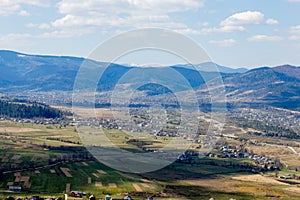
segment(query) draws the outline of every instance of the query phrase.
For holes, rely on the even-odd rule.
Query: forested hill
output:
[[[63,114],[61,110],[55,109],[43,104],[33,103],[28,103],[12,102],[5,100],[0,100],[0,116],[4,116],[16,118],[26,118],[30,119],[35,118],[59,118],[63,116]]]

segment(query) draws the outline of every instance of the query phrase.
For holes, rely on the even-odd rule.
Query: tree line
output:
[[[63,112],[57,109],[52,108],[49,106],[44,104],[34,103],[28,103],[10,102],[6,100],[0,100],[0,115],[15,118],[25,118],[29,119],[36,118],[59,118],[63,116]]]

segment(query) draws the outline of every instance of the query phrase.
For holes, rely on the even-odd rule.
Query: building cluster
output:
[[[21,123],[29,123],[45,125],[59,125],[64,127],[67,126],[74,126],[75,124],[75,123],[67,119],[57,118],[54,119],[50,118],[41,118],[29,119],[15,118],[3,116],[0,116],[0,121],[11,121]]]
[[[177,162],[190,162],[195,159],[195,158],[199,156],[199,153],[198,153],[194,151],[185,151],[184,153],[179,156],[178,155]]]
[[[226,146],[221,146],[219,149],[219,153],[212,153],[208,154],[209,157],[222,158],[242,159],[244,158],[252,160],[259,166],[263,166],[265,169],[270,170],[274,170],[278,168],[279,162],[269,157],[265,156],[257,155],[258,154],[249,153],[246,149],[242,148],[233,147],[225,145]]]
[[[300,121],[300,116],[299,112],[297,112],[289,110],[280,109],[272,107],[265,107],[257,109],[249,108],[239,109],[234,112],[232,112],[233,116],[240,117],[241,117],[249,121],[257,121],[261,122],[267,126],[271,126],[296,129],[295,128],[299,127]]]

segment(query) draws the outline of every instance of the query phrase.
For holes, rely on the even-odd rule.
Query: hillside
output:
[[[11,51],[0,50],[0,68],[1,72],[0,77],[0,92],[40,91],[72,91],[75,79],[78,71],[83,61],[87,61],[82,58],[62,56],[51,56],[29,55]],[[123,75],[130,71],[130,77],[127,77],[120,80],[120,83],[125,84],[129,83],[134,85],[144,81],[153,81],[153,74],[157,75],[157,80],[165,80],[167,84],[173,84],[181,90],[185,88],[181,88],[182,84],[178,77],[170,76],[170,71],[173,73],[180,72],[176,75],[182,76],[186,79],[192,87],[196,87],[204,83],[202,75],[204,76],[209,80],[215,77],[218,73],[208,70],[213,63],[204,63],[205,67],[200,77],[198,72],[188,66],[177,66],[157,68],[149,67],[144,68],[118,65],[119,64],[111,64],[104,74],[99,82],[98,89],[101,91],[111,90]],[[85,82],[89,83],[90,77],[92,77],[103,70],[107,63],[101,62],[88,61],[87,64],[93,66],[86,69],[86,77]],[[219,66],[219,70],[231,71],[236,74],[236,70],[229,68]]]
[[[297,67],[291,66],[283,66],[272,68],[265,67],[263,68],[254,69],[242,74],[237,74],[237,75],[224,78],[224,82],[226,87],[227,95],[229,101],[252,102],[258,102],[277,105],[281,107],[290,108],[295,108],[299,106],[300,98],[300,89],[299,91],[300,81],[299,77],[300,69]]]
[[[0,116],[2,117],[23,118],[31,119],[32,118],[59,118],[63,116],[63,112],[57,109],[55,109],[43,104],[26,102],[2,100],[4,99],[0,100]]]
[[[200,88],[201,91],[206,88],[205,81],[213,81],[220,73],[211,70],[214,66],[219,70],[225,86],[228,102],[245,102],[270,104],[285,108],[290,108],[295,109],[300,107],[299,99],[300,93],[300,70],[297,66],[285,65],[272,68],[268,67],[264,67],[248,70],[244,68],[234,69],[212,63],[203,63],[196,66],[200,73],[194,69],[192,65],[176,65],[168,67],[144,67],[126,66],[115,64],[111,64],[104,72],[103,70],[107,63],[89,60],[87,61],[82,58],[62,56],[50,56],[30,55],[9,51],[2,50],[0,53],[0,92],[5,93],[14,92],[18,93],[26,91],[29,92],[72,91],[75,79],[78,71],[83,61],[86,61],[88,67],[84,70],[84,76],[81,80],[82,84],[87,87],[93,86],[92,78],[101,72],[103,74],[98,83],[97,91],[102,92],[112,90],[118,83],[126,87],[145,90],[152,90],[146,94],[157,95],[163,94],[167,90],[162,90],[159,85],[156,91],[154,86],[143,88],[142,86],[149,83],[160,84],[173,92],[178,92],[186,90]]]

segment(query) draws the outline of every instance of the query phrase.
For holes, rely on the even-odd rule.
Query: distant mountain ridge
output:
[[[74,81],[78,71],[81,65],[85,59],[76,57],[66,56],[56,56],[34,55],[25,54],[17,52],[4,50],[0,50],[0,91],[6,92],[15,91],[22,91],[26,90],[33,91],[45,91],[58,90],[69,91],[73,89]],[[111,86],[106,86],[117,81],[114,79],[119,79],[123,74],[136,67],[117,65],[119,64],[111,64],[111,68],[107,72],[107,76],[102,79],[102,85],[98,87],[111,89]],[[193,88],[204,83],[200,76],[198,81],[197,78],[197,73],[194,69],[187,65],[179,65],[177,66],[172,66],[170,67],[184,74],[189,81]],[[214,63],[205,63],[199,67],[203,72],[203,74],[208,74],[213,77],[214,70],[209,69],[209,67],[216,68]],[[246,69],[233,69],[216,65],[221,73],[237,73],[240,71],[246,71]],[[103,68],[108,64],[103,62],[95,62],[98,68]],[[138,70],[146,72],[156,68],[147,67],[145,68],[138,68]],[[166,70],[162,70],[161,78],[169,76]],[[131,77],[132,81],[134,81],[135,77]]]
[[[83,82],[89,83],[89,77],[96,76],[96,70],[102,70],[103,74],[98,84],[98,90],[103,91],[112,90],[117,83],[131,86],[134,88],[144,81],[149,82],[153,81],[153,77],[149,75],[156,73],[156,78],[164,80],[162,83],[166,85],[171,84],[180,91],[188,89],[182,86],[182,79],[195,90],[205,87],[205,81],[213,81],[217,76],[221,75],[226,91],[228,101],[259,102],[263,102],[279,104],[283,107],[287,105],[294,107],[300,106],[300,68],[296,66],[286,65],[275,67],[263,67],[249,70],[245,68],[234,69],[212,63],[204,63],[196,65],[197,70],[191,65],[176,65],[168,67],[141,67],[127,66],[116,64],[112,64],[104,71],[105,67],[108,63],[92,61],[88,60],[89,64],[94,66],[87,73],[87,78]],[[51,56],[29,55],[11,51],[0,50],[0,92],[18,92],[29,91],[33,92],[40,91],[72,91],[78,70],[85,59],[76,57],[66,56]],[[148,94],[159,94],[153,91]],[[145,87],[153,89],[153,84],[149,87]],[[216,69],[220,72],[216,72],[212,68]],[[169,91],[165,90],[160,89],[160,91]],[[177,73],[177,76],[171,75]],[[125,76],[127,78],[121,79]]]

